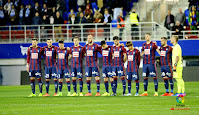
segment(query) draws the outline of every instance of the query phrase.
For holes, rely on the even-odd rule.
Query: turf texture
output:
[[[153,82],[149,82],[148,91],[149,96],[145,97],[139,97],[131,96],[127,97],[122,95],[122,83],[118,84],[117,96],[111,97],[112,96],[106,97],[95,97],[96,89],[96,84],[92,84],[91,91],[93,95],[92,97],[67,97],[67,87],[65,83],[63,89],[63,97],[53,97],[54,91],[54,86],[52,83],[50,86],[50,97],[40,97],[28,98],[27,96],[31,93],[31,89],[29,85],[17,86],[0,86],[0,114],[7,114],[34,115],[38,115],[43,114],[45,115],[52,114],[56,115],[61,114],[93,114],[97,115],[110,114],[146,114],[144,115],[151,114],[168,114],[166,115],[174,114],[181,115],[185,114],[194,115],[199,115],[199,82],[185,82],[186,92],[187,96],[186,96],[183,104],[176,103],[176,97],[172,96],[168,97],[164,97],[160,96],[161,94],[165,93],[165,90],[163,82],[159,82],[159,96],[155,97],[153,96],[154,92],[154,86]],[[132,84],[132,93],[134,96],[136,90],[134,81]],[[100,92],[101,94],[105,92],[104,84],[102,82],[101,85]],[[143,83],[140,83],[140,89],[139,93],[141,94],[143,91]],[[84,83],[83,93],[86,94],[87,92],[87,87]],[[39,92],[38,84],[36,84],[36,93],[38,96]],[[175,81],[174,88],[174,94],[177,90]],[[45,85],[43,85],[43,94],[45,94]],[[178,109],[191,109],[189,110],[176,110]],[[73,93],[73,88],[71,84],[71,90]],[[111,91],[110,83],[109,85],[109,90]],[[78,92],[79,90],[79,86],[77,86]],[[173,106],[174,110],[170,110]]]

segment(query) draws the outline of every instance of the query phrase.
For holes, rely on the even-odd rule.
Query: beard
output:
[[[92,43],[92,39],[89,43],[90,45]]]

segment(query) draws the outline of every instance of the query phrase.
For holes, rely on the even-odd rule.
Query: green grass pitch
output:
[[[163,82],[159,83],[159,97],[153,97],[154,89],[153,82],[150,82],[148,88],[149,96],[145,97],[136,97],[132,96],[128,97],[121,96],[122,90],[122,84],[118,84],[118,96],[112,97],[95,97],[96,89],[96,84],[92,84],[92,91],[93,97],[67,97],[67,88],[66,83],[63,87],[63,97],[53,97],[54,87],[51,83],[50,90],[50,97],[42,97],[28,98],[27,96],[31,93],[31,89],[29,85],[21,86],[0,86],[0,114],[13,114],[28,115],[32,114],[37,115],[42,114],[55,114],[53,115],[62,114],[147,114],[168,114],[166,115],[175,114],[188,114],[190,115],[199,114],[199,82],[185,82],[187,96],[185,98],[184,107],[180,107],[176,106],[177,102],[176,101],[176,97],[161,97],[160,95],[165,92],[164,86]],[[171,110],[172,107],[177,108],[190,108],[190,110]],[[105,92],[104,84],[101,82],[101,94]],[[135,94],[135,84],[133,81],[132,88],[132,94]],[[144,84],[140,83],[140,93],[144,92],[143,91],[143,85]],[[85,95],[87,91],[87,87],[85,83],[83,91]],[[36,85],[36,94],[38,94],[38,85]],[[177,90],[175,82],[174,94]],[[45,84],[43,87],[43,95],[45,92]],[[71,86],[71,92],[73,89]],[[111,90],[110,84],[109,89]],[[79,92],[79,88],[77,85],[78,90]]]

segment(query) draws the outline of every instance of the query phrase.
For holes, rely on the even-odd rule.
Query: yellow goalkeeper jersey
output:
[[[182,50],[180,45],[178,44],[177,44],[173,47],[172,54],[172,66],[174,67],[175,62],[176,58],[176,56],[179,56],[179,61],[178,59],[177,67],[182,67],[183,66],[182,63]]]

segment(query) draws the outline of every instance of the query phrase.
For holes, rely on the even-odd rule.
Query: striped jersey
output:
[[[156,44],[151,41],[149,44],[145,43],[144,43],[142,47],[142,51],[144,51],[143,64],[154,64],[155,60],[155,55],[157,47],[158,48]]]
[[[109,46],[105,49],[102,48],[101,52],[100,53],[102,54],[103,58],[103,66],[113,66],[112,60],[113,52],[113,47],[111,46]]]
[[[37,46],[37,48],[30,47],[28,50],[27,55],[27,62],[29,65],[29,70],[41,70],[41,56],[43,53],[43,51],[41,47],[39,46]]]
[[[124,53],[126,53],[126,48],[125,50],[124,46],[118,46],[120,47],[113,46],[113,50],[114,56],[113,66],[116,67],[123,66],[124,64]]]
[[[132,51],[130,50],[127,51],[127,63],[128,61],[127,68],[127,72],[138,72],[139,67],[140,63],[140,51],[134,48]]]
[[[70,49],[70,53],[72,56],[71,63],[71,67],[74,68],[82,68],[82,61],[84,56],[83,52],[83,48],[85,47],[79,46],[78,47],[72,46]]]
[[[91,44],[93,45],[88,45],[88,44],[84,46],[84,51],[83,49],[84,55],[86,52],[86,66],[89,67],[97,67],[98,66],[97,62],[98,56],[98,52],[102,51],[101,50],[101,47],[95,43]]]
[[[57,60],[57,64],[58,70],[60,70],[69,69],[68,62],[69,50],[67,50],[67,48],[62,49],[58,48],[59,49],[56,49]]]
[[[47,47],[49,46],[44,46],[43,49],[43,53],[44,51],[43,55],[45,59],[45,63],[46,67],[51,67],[56,66],[56,49],[59,47],[53,46],[49,48]]]
[[[171,66],[172,64],[171,65],[172,61],[171,62],[172,58],[171,59],[172,52],[172,47],[167,45],[166,47],[161,46],[160,49],[161,54],[160,57],[160,63],[161,67],[164,66]]]

